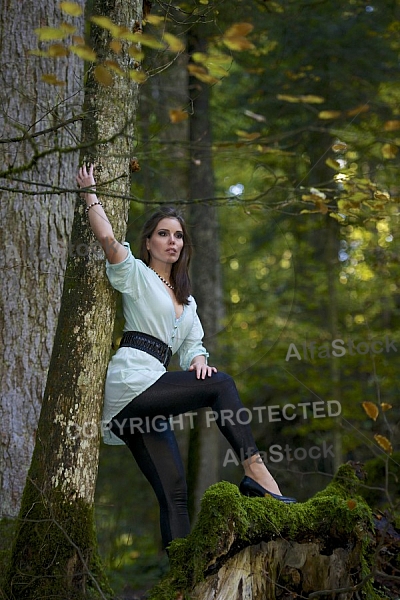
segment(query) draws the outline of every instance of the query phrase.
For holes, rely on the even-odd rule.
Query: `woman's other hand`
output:
[[[196,357],[192,362],[189,368],[189,371],[195,371],[197,379],[204,379],[207,377],[211,377],[213,373],[217,373],[217,368],[210,366],[205,363],[205,359],[202,355],[202,357]]]

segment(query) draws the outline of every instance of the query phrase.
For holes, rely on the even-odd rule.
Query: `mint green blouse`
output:
[[[106,272],[111,285],[122,294],[123,311],[125,322],[124,331],[140,331],[158,338],[170,346],[173,354],[178,353],[181,368],[186,371],[194,357],[201,355],[209,356],[202,342],[204,332],[197,313],[197,308],[194,298],[190,296],[188,305],[185,305],[181,316],[176,318],[174,305],[165,285],[154,272],[141,261],[133,257],[128,243],[124,243],[128,250],[128,254],[125,260],[114,265],[106,261]],[[104,426],[125,407],[130,401],[148,388],[167,371],[160,361],[145,352],[128,347],[118,349],[109,364],[106,377],[103,419]],[[124,444],[121,440],[104,427],[103,432],[104,442],[111,445]]]

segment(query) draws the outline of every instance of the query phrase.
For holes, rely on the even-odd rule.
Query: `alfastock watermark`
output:
[[[388,353],[392,351],[397,353],[397,348],[394,341],[389,339],[387,334],[383,340],[375,340],[355,342],[351,339],[345,341],[339,338],[319,345],[314,341],[308,342],[304,342],[300,344],[290,343],[286,354],[285,361],[293,359],[302,360],[312,360],[316,358],[329,358],[333,357],[340,358],[347,354],[352,356],[359,355],[365,355],[370,353],[377,354],[384,352]]]
[[[285,460],[289,463],[293,461],[302,461],[306,459],[319,460],[319,459],[334,458],[333,445],[328,445],[324,440],[321,446],[312,446],[308,448],[300,447],[293,449],[287,444],[283,447],[277,443],[270,446],[267,451],[259,451],[260,456],[256,461],[270,463],[278,463]],[[222,466],[225,467],[231,463],[237,466],[253,453],[254,449],[248,448],[246,454],[242,449],[238,458],[232,449],[228,449],[225,454],[224,460]]]

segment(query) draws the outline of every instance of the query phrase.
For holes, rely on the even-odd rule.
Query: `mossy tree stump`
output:
[[[356,471],[351,465],[342,465],[331,483],[307,502],[288,505],[269,498],[248,498],[241,495],[237,486],[224,482],[211,486],[204,495],[200,514],[192,533],[185,539],[174,540],[170,548],[171,571],[150,593],[149,600],[172,600],[180,597],[195,600],[286,600],[294,598],[334,598],[338,600],[356,599],[376,600],[395,596],[385,596],[382,585],[374,584],[374,573],[378,552],[376,545],[374,519],[371,509],[357,493],[359,482]]]

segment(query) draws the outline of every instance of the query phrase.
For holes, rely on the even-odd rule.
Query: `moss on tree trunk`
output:
[[[331,483],[307,502],[287,506],[270,498],[249,498],[242,496],[236,486],[226,482],[213,485],[205,493],[199,518],[191,534],[185,539],[174,540],[170,549],[171,572],[150,592],[149,600],[172,600],[181,595],[192,600],[231,599],[273,600],[277,599],[327,597],[342,600],[361,598],[376,600],[385,598],[384,592],[375,590],[373,578],[377,557],[372,510],[357,493],[359,482],[355,469],[350,465],[342,465]]]
[[[111,591],[102,570],[97,550],[94,515],[94,496],[97,473],[104,381],[111,348],[115,308],[115,293],[106,279],[104,254],[100,256],[80,199],[76,205],[70,246],[75,250],[69,256],[57,329],[32,461],[24,491],[6,584],[6,597],[17,600],[75,600],[110,597]],[[83,123],[83,141],[90,150],[90,160],[95,161],[97,182],[111,182],[107,188],[121,197],[129,194],[131,149],[139,86],[126,77],[116,77],[112,86],[101,86],[93,79],[93,70],[89,68],[85,100],[85,119]],[[130,25],[141,21],[142,3],[138,0],[128,3],[118,0],[110,4],[107,0],[96,0],[90,5],[96,15],[106,15],[117,24]],[[102,196],[103,205],[112,225],[116,238],[122,241],[125,235],[128,209],[127,201],[110,199],[105,192]],[[110,52],[108,31],[92,26],[90,43],[103,58]],[[125,69],[132,61],[126,50],[118,58]],[[75,181],[76,173],[70,173],[71,181]]]

